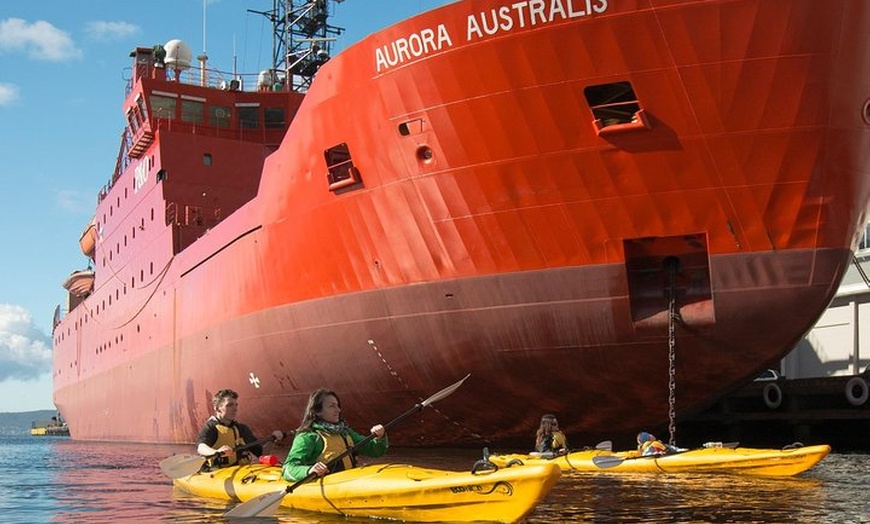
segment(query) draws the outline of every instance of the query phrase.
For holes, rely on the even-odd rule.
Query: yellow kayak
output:
[[[368,465],[328,475],[299,486],[280,501],[282,507],[340,515],[382,518],[421,522],[467,522],[471,521],[516,522],[528,514],[544,499],[560,477],[561,471],[555,464],[543,463],[509,467],[475,473],[429,469],[400,464]],[[242,502],[264,495],[283,491],[291,484],[282,479],[280,466],[246,465],[225,468],[175,479],[174,484],[181,489],[196,496]]]
[[[510,464],[537,464],[550,463],[558,466],[564,471],[650,473],[714,473],[765,476],[793,476],[808,470],[821,461],[831,450],[827,444],[785,449],[774,449],[714,447],[689,450],[662,456],[639,457],[635,452],[613,452],[598,450],[587,450],[574,452],[552,459],[548,459],[533,455],[516,454],[490,455],[489,460],[500,467]]]

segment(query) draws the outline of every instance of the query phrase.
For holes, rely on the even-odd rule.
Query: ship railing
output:
[[[152,72],[155,78],[164,78],[169,81],[174,81],[179,83],[229,91],[284,91],[288,90],[284,72],[279,70],[266,70],[255,73],[245,73],[231,72],[210,68],[193,67],[181,71],[173,69],[153,67]],[[133,89],[134,77],[131,73],[125,87],[125,96],[129,96]]]
[[[213,125],[192,121],[193,119],[185,119],[183,115],[181,119],[161,117],[158,110],[153,121],[153,131],[171,131],[190,134],[230,139],[239,141],[263,143],[268,146],[278,146],[286,133],[287,122],[278,122],[268,127],[257,124],[257,127],[242,127],[236,128],[219,125]]]

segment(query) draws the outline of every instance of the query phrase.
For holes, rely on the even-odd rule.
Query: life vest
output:
[[[217,433],[217,437],[211,448],[218,449],[225,445],[235,448],[245,444],[235,424],[228,426],[219,422],[214,426]],[[207,465],[211,468],[220,467],[224,467],[237,464],[247,464],[249,461],[245,458],[241,458],[237,454],[236,461],[231,463],[228,457],[224,456],[219,456],[209,460]]]
[[[657,440],[649,440],[641,444],[640,452],[642,456],[656,455],[660,455],[668,453],[668,448],[661,442]]]
[[[349,437],[344,435],[326,432],[317,430],[317,432],[323,440],[324,447],[317,461],[326,464],[335,457],[349,449],[353,444]],[[348,454],[339,461],[333,464],[328,472],[332,473],[351,469],[356,467],[356,459],[352,454]]]
[[[556,431],[551,434],[543,435],[540,443],[536,447],[536,451],[540,453],[555,453],[567,448],[567,443],[565,435],[560,431]]]
[[[553,432],[551,446],[552,451],[557,452],[567,448],[567,443],[565,435],[560,431]]]

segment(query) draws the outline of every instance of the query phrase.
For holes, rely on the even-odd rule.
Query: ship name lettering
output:
[[[482,485],[469,485],[467,486],[456,486],[449,488],[451,492],[455,493],[472,492],[482,492],[483,490]]]
[[[151,169],[151,164],[150,157],[146,157],[135,167],[134,174],[134,181],[133,188],[135,193],[144,186],[148,179],[148,176]]]
[[[488,12],[482,12],[478,15],[472,14],[468,16],[467,25],[467,40],[481,39],[502,32],[507,32],[517,28],[523,28],[557,21],[582,17],[605,12],[609,6],[609,0],[524,0],[492,9]]]
[[[375,53],[377,72],[379,73],[387,69],[454,45],[445,25],[441,24],[436,29],[426,28],[407,37],[399,38],[388,44],[378,48]]]

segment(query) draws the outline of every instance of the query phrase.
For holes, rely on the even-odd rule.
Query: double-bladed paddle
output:
[[[206,461],[224,455],[220,452],[207,456],[187,454],[177,454],[160,461],[159,466],[164,474],[173,479],[180,478],[194,474],[200,470]],[[255,447],[260,446],[275,440],[274,434],[270,436],[244,445],[239,446],[233,449],[237,453]],[[290,433],[284,432],[285,436]]]
[[[531,457],[550,460],[559,458],[564,456],[566,457],[576,451],[589,451],[590,447],[585,447],[585,448],[573,450],[566,450],[560,453],[548,452],[539,452],[535,451],[528,453]],[[590,449],[602,451],[612,451],[612,441],[608,440],[598,442],[595,447]]]
[[[596,445],[594,449],[604,451],[612,451],[612,441],[608,440],[605,440],[600,442]]]
[[[592,458],[593,464],[597,467],[603,469],[612,468],[618,466],[627,460],[646,459],[658,459],[685,453],[689,451],[693,451],[691,448],[673,453],[658,455],[646,455],[626,457],[622,457],[614,455],[599,455]],[[739,446],[739,442],[728,442],[720,444],[722,448],[736,448]],[[707,449],[705,448],[695,448],[698,449]]]
[[[317,473],[311,472],[304,478],[280,491],[264,494],[247,501],[227,512],[224,516],[228,518],[270,517],[276,512],[285,495],[293,492],[297,487],[317,477]],[[470,374],[454,384],[445,388],[426,399],[384,426],[385,431],[403,421],[411,415],[448,396],[461,386]],[[328,467],[354,452],[375,438],[375,434],[370,434],[326,463]]]

